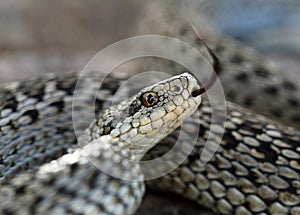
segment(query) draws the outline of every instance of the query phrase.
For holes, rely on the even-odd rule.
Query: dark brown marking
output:
[[[293,91],[297,90],[297,88],[295,84],[291,82],[286,80],[287,81],[283,81],[283,83],[282,83],[284,88],[287,90]]]
[[[270,75],[269,71],[264,68],[260,67],[259,67],[255,69],[254,72],[256,75],[256,76],[264,78],[266,78]]]
[[[29,123],[31,124],[35,122],[36,121],[37,121],[39,114],[37,110],[33,109],[31,110],[27,110],[27,111],[23,113],[23,115],[27,115],[30,116],[30,117],[32,121]]]
[[[236,75],[235,78],[236,80],[240,82],[245,83],[249,81],[249,78],[247,74],[245,73],[240,73]]]
[[[292,107],[298,107],[299,105],[299,101],[294,98],[290,98],[289,97],[288,102]]]
[[[267,94],[275,96],[278,95],[279,91],[277,90],[279,89],[274,86],[269,86],[264,89]]]
[[[241,64],[244,60],[241,56],[236,54],[236,55],[233,56],[230,61],[235,64]]]
[[[62,112],[64,108],[65,104],[64,105],[64,101],[56,101],[58,102],[54,102],[49,105],[52,106],[56,107],[58,112]]]

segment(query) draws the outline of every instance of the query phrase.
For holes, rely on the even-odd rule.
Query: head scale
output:
[[[193,76],[187,73],[175,76],[143,89],[138,94],[116,106],[113,106],[109,109],[99,116],[97,124],[100,128],[100,135],[110,135],[114,138],[118,138],[123,142],[127,143],[129,149],[133,150],[137,158],[141,157],[158,142],[170,133],[181,124],[181,122],[191,115],[197,108],[201,101],[201,96],[193,97],[192,92],[199,88],[197,81]]]

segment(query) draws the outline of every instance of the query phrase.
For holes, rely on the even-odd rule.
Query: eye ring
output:
[[[157,93],[150,91],[151,92],[146,92],[141,95],[141,101],[143,105],[147,107],[151,107],[157,104],[158,100],[158,96]]]

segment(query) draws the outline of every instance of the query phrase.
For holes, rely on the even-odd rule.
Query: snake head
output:
[[[199,96],[194,97],[191,93],[200,88],[197,81],[193,76],[187,73],[175,76],[143,89],[129,100],[123,102],[117,106],[113,106],[100,115],[98,125],[100,128],[100,133],[110,135],[114,138],[119,138],[120,141],[127,143],[129,148],[135,151],[136,157],[141,157],[146,152],[175,129],[188,117],[197,109],[201,101],[201,97]]]

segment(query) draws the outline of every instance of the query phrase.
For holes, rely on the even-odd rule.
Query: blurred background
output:
[[[78,0],[55,0],[51,1],[25,0],[21,1],[15,0],[6,1],[0,0],[0,83],[27,78],[45,72],[61,72],[67,70],[81,70],[91,57],[101,49],[124,38],[137,35],[136,27],[143,25],[145,19],[159,19],[156,14],[163,10],[159,1],[143,2],[136,0],[110,0],[87,0],[83,2]],[[299,61],[300,49],[300,3],[296,1],[289,1],[275,0],[271,2],[244,0],[230,0],[226,1],[216,0],[188,0],[184,1],[176,0],[167,0],[165,3],[168,9],[178,13],[178,17],[185,19],[203,29],[212,29],[217,32],[228,37],[235,38],[273,58],[277,64],[279,59],[285,68],[290,67],[295,70],[295,64]],[[157,30],[155,26],[146,26],[147,32],[139,31],[138,34],[148,33],[155,34],[161,34],[163,30]]]
[[[20,80],[47,72],[62,72],[68,70],[76,70],[80,71],[84,66],[98,51],[111,44],[127,37],[134,36],[133,30],[141,11],[142,6],[138,1],[132,0],[97,1],[95,0],[80,1],[60,0],[49,1],[27,0],[23,1],[13,0],[12,1],[0,0],[0,84],[7,81]]]
[[[178,14],[179,19],[183,18],[203,29],[216,32],[221,35],[238,40],[246,45],[254,48],[265,55],[272,63],[291,75],[300,76],[300,5],[299,1],[291,1],[275,0],[266,2],[261,0],[183,0],[164,1],[167,6],[163,7],[159,1],[150,2],[134,0],[87,0],[83,1],[75,0],[54,0],[50,1],[30,0],[0,0],[0,84],[33,78],[47,72],[61,73],[72,70],[80,71],[97,52],[109,45],[122,39],[140,34],[161,34],[164,30],[145,24],[144,20],[159,19],[159,22],[165,22],[158,15],[164,7]],[[138,214],[167,214],[171,215],[188,214],[194,214],[200,209],[197,205],[189,203],[178,197],[168,196],[160,194],[150,193],[146,198]],[[147,31],[137,31],[142,24]],[[167,20],[172,23],[177,20]]]

